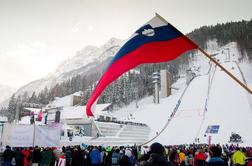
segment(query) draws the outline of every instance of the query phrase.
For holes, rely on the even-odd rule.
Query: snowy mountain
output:
[[[1,93],[0,98],[0,103],[4,102],[6,100],[11,97],[11,96],[16,90],[16,88],[11,87],[4,85],[0,85],[0,95]],[[1,103],[0,106],[1,108]]]
[[[85,47],[81,50],[76,53],[76,57],[75,55],[72,59],[68,59],[64,61],[59,65],[53,76],[57,77],[63,74],[63,73],[67,73],[75,70],[81,68],[90,64],[102,62],[103,61],[109,57],[113,56],[118,50],[121,46],[122,45],[122,41],[118,39],[114,38],[111,38],[108,42],[99,48],[94,46],[87,46]]]
[[[178,87],[178,90],[173,90],[172,95],[166,98],[161,98],[160,104],[153,104],[153,96],[144,98],[138,102],[138,109],[134,103],[111,114],[122,120],[131,120],[148,124],[152,130],[151,138],[158,136],[153,142],[159,142],[164,144],[168,144],[203,143],[207,143],[211,135],[211,143],[228,143],[231,133],[237,133],[242,137],[243,145],[252,145],[252,133],[247,131],[247,126],[249,126],[252,119],[252,96],[226,74],[222,70],[211,63],[202,54],[199,53],[191,63],[191,67],[198,65],[200,70],[191,82],[187,86],[185,77],[181,77],[172,87]],[[235,41],[220,48],[214,40],[208,43],[207,52],[215,55],[215,57],[221,64],[238,78],[250,87],[252,87],[252,68],[251,64],[245,63],[240,61],[241,53]],[[207,129],[213,126],[218,126],[218,133],[209,133]]]
[[[91,46],[87,46],[82,49],[83,50],[78,51],[74,57],[70,59],[68,59],[59,64],[59,65],[55,72],[50,74],[44,78],[34,81],[24,86],[17,91],[16,95],[23,94],[26,90],[30,96],[33,92],[39,92],[45,88],[46,85],[48,88],[52,87],[58,83],[60,83],[73,77],[77,75],[82,75],[86,74],[87,75],[95,72],[99,73],[107,66],[103,64],[110,58],[113,57],[122,45],[124,41],[119,39],[113,38],[112,37],[109,41],[100,47]]]

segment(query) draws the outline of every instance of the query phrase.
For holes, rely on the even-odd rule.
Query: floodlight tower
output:
[[[158,72],[154,72],[152,75],[152,79],[153,79],[152,83],[154,84],[155,89],[154,98],[154,102],[155,104],[159,104],[159,91],[160,77],[160,73]]]

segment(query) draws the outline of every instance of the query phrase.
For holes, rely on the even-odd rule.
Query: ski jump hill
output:
[[[148,143],[159,142],[166,145],[172,145],[198,143],[208,143],[210,137],[212,143],[217,143],[224,144],[229,143],[231,134],[235,133],[239,134],[242,138],[241,144],[252,146],[252,133],[250,129],[252,117],[252,99],[250,94],[246,91],[219,68],[211,63],[201,55],[198,55],[192,64],[192,68],[198,65],[200,70],[187,86],[183,77],[171,86],[180,90],[173,90],[173,94],[166,98],[162,98],[159,104],[153,104],[153,98],[149,97],[145,98],[138,102],[138,109],[134,103],[114,113],[117,117],[122,119],[130,116],[133,121],[146,123],[151,129],[150,139],[156,137]],[[239,62],[241,55],[236,43],[230,43],[224,47],[219,48],[213,44],[206,50],[210,53],[215,52],[215,58],[228,70],[239,79],[252,88],[251,68],[247,65]]]

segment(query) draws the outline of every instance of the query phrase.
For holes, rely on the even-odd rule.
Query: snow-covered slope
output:
[[[101,64],[109,58],[113,57],[118,50],[119,50],[122,45],[124,41],[119,39],[113,38],[112,37],[109,41],[100,47],[91,46],[87,46],[82,49],[83,50],[78,51],[74,57],[70,59],[68,59],[62,62],[58,67],[55,72],[50,74],[46,77],[32,82],[24,86],[18,90],[16,94],[21,94],[27,91],[30,95],[34,92],[39,92],[45,88],[46,85],[49,88],[55,85],[71,78],[77,75],[82,75],[86,73],[89,73],[91,69],[98,68],[104,68],[107,66],[100,66]]]
[[[200,127],[203,120],[204,115],[204,111],[205,101],[207,97],[208,80],[207,76],[199,76],[192,81],[185,94],[179,107],[177,112],[172,119],[171,122],[166,129],[165,132],[160,135],[161,136],[157,138],[157,141],[161,141],[165,140],[170,144],[176,144],[193,143],[194,140]],[[198,89],[197,93],[192,93],[197,89]],[[168,132],[170,136],[167,137]]]
[[[169,118],[171,118],[170,122],[164,131],[154,140],[166,144],[176,144],[193,143],[197,139],[201,143],[207,143],[209,134],[206,134],[207,127],[213,125],[219,125],[220,127],[217,134],[211,134],[212,142],[215,143],[228,143],[231,132],[240,133],[245,145],[252,145],[252,133],[248,131],[252,118],[251,97],[248,93],[221,70],[213,65],[210,67],[207,60],[202,55],[198,55],[200,70],[197,77],[194,78],[188,86],[181,100],[181,102],[175,114],[172,117],[171,115],[174,110],[175,106],[179,103],[179,99],[183,92],[186,86],[184,82],[185,78],[181,78],[174,86],[179,87],[179,91],[173,91],[172,95],[161,100],[160,104],[157,105],[153,104],[152,97],[148,97],[141,100],[138,104],[139,108],[136,108],[134,103],[114,113],[118,118],[125,119],[130,118],[135,121],[143,122],[149,125],[152,130],[152,134],[150,138],[154,137],[164,126]],[[239,63],[240,53],[236,43],[230,43],[224,47],[216,47],[215,42],[209,42],[210,46],[207,51],[211,54],[216,53],[215,58],[219,59],[220,63],[235,75],[242,81],[246,81],[252,88],[251,70],[251,66],[242,64]],[[241,78],[243,74],[245,78]],[[195,67],[195,64],[190,65]],[[206,69],[211,69],[206,72]]]

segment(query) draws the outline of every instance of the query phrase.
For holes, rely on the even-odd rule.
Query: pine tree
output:
[[[31,103],[38,103],[38,99],[35,92],[33,92],[31,97],[29,98],[28,102]]]
[[[15,119],[16,113],[17,104],[17,100],[15,96],[15,94],[13,94],[10,99],[8,106],[8,114],[7,115],[9,122],[11,122]]]
[[[29,100],[29,96],[27,91],[25,91],[22,96],[21,98],[21,102],[24,103],[28,102]]]

